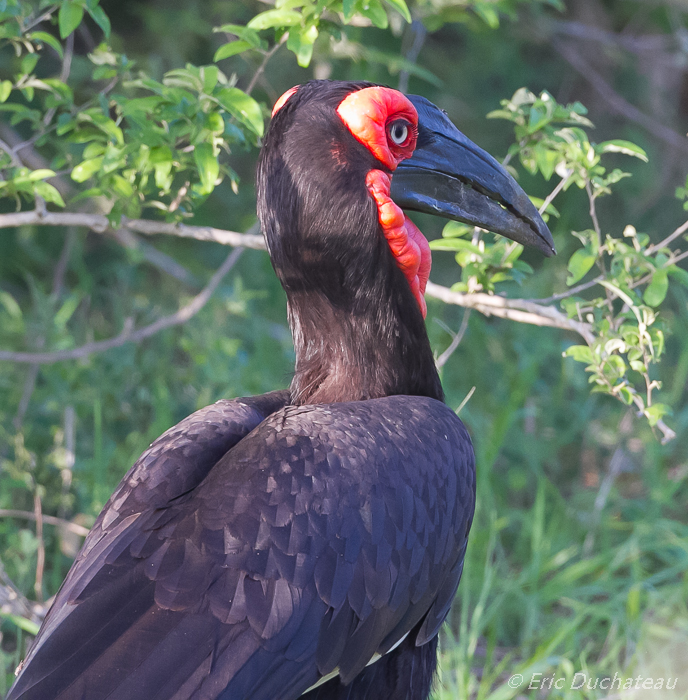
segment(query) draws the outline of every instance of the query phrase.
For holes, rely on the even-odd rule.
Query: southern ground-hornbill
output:
[[[156,440],[122,481],[97,520],[49,612],[7,700],[182,700],[190,698],[237,700],[426,699],[436,667],[437,634],[459,585],[475,499],[474,459],[470,439],[460,420],[446,405],[424,325],[424,290],[431,264],[428,244],[400,207],[470,222],[553,254],[552,236],[524,192],[495,160],[464,137],[442,111],[423,98],[366,83],[315,81],[290,90],[277,102],[258,165],[258,211],[274,267],[285,290],[296,353],[295,374],[289,391],[219,402],[194,413]]]

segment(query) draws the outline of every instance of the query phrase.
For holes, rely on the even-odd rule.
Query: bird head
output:
[[[405,215],[404,210],[420,211],[482,227],[539,250],[547,257],[555,253],[551,234],[531,201],[509,173],[495,159],[464,136],[441,110],[422,96],[406,96],[393,89],[368,83],[314,81],[290,89],[276,102],[258,168],[258,209],[275,269],[288,292],[307,286],[345,305],[380,271],[385,253],[401,271],[421,313],[425,315],[424,291],[430,269],[430,250],[425,238]]]

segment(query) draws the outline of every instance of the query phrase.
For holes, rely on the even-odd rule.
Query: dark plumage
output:
[[[459,584],[475,500],[474,459],[470,439],[459,418],[445,405],[419,305],[384,234],[383,216],[365,183],[370,170],[390,171],[337,115],[342,99],[370,84],[312,82],[284,100],[268,131],[258,170],[259,213],[275,269],[287,294],[297,359],[291,390],[213,404],[190,416],[156,440],[124,478],[99,517],[58,594],[7,700],[184,700],[188,699],[285,700],[426,699],[436,666],[437,635]],[[422,122],[417,126],[426,143],[434,139]],[[407,100],[394,92],[390,103]]]

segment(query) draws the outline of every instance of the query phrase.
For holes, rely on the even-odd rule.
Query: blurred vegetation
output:
[[[153,439],[189,413],[220,398],[259,393],[287,386],[294,359],[282,292],[263,251],[246,249],[240,258],[220,243],[168,235],[145,236],[138,220],[255,232],[255,198],[252,182],[257,150],[270,107],[287,88],[312,78],[371,80],[425,95],[441,106],[469,137],[506,162],[548,218],[560,255],[549,261],[493,236],[421,215],[417,220],[435,248],[432,279],[452,289],[459,306],[429,298],[428,330],[439,359],[447,399],[470,428],[478,458],[478,507],[460,592],[442,637],[442,671],[435,697],[504,700],[518,696],[606,696],[600,687],[570,690],[573,675],[681,677],[675,689],[657,696],[686,697],[688,645],[688,394],[688,273],[685,267],[688,152],[688,11],[671,0],[418,0],[332,0],[268,3],[204,0],[0,0],[0,657],[0,694],[11,684],[12,673],[79,547],[81,538],[127,469]],[[504,294],[521,310],[550,309],[579,333],[484,316],[480,295]],[[63,211],[94,218],[98,225],[43,225],[34,218]],[[531,674],[568,679],[562,690],[527,689]],[[73,359],[32,361],[22,353],[61,353]],[[2,224],[18,211],[29,217],[20,226]],[[524,686],[508,683],[513,674],[524,674]],[[115,338],[111,350],[97,344]]]

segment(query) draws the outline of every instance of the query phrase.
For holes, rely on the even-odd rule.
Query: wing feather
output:
[[[459,580],[474,503],[475,482],[472,449],[466,431],[451,410],[433,399],[401,396],[349,404],[281,408],[265,418],[255,406],[240,405],[241,421],[228,417],[229,405],[208,408],[200,417],[205,430],[189,418],[153,444],[115,492],[68,577],[25,668],[7,700],[58,697],[62,700],[229,698],[233,700],[293,699],[334,670],[345,684],[352,681],[376,655],[386,653],[415,628],[413,643],[421,646],[433,638],[447,614]],[[209,465],[204,462],[201,435],[210,435]],[[222,436],[220,424],[235,437]]]

